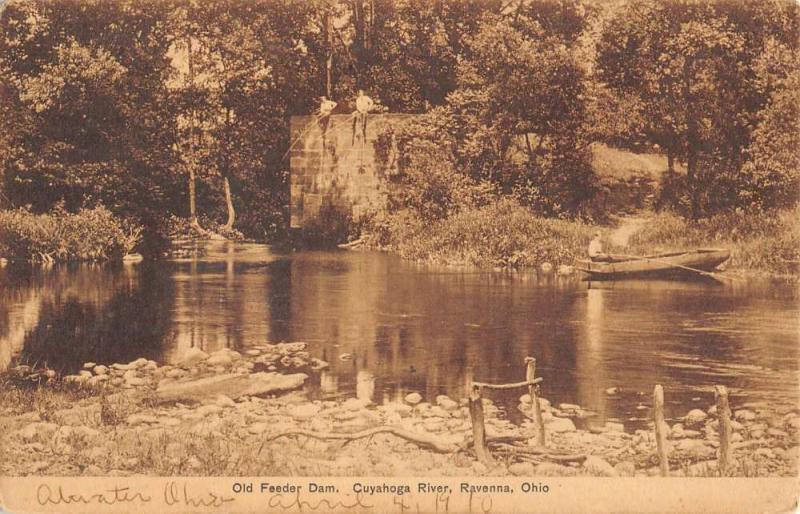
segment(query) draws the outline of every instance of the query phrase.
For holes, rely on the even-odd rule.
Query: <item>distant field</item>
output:
[[[591,148],[593,156],[592,161],[593,169],[601,179],[627,179],[633,177],[646,177],[656,182],[667,169],[667,156],[657,153],[638,153],[612,148],[600,143],[593,143]],[[677,171],[684,171],[683,167],[676,162],[675,167]]]

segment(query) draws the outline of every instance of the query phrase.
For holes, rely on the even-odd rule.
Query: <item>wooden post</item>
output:
[[[654,415],[655,431],[660,470],[661,477],[666,477],[669,473],[669,465],[667,449],[667,443],[666,424],[664,414],[664,397],[662,385],[656,385],[653,392],[654,404]]]
[[[731,441],[732,431],[730,421],[730,417],[731,413],[728,400],[728,389],[724,386],[715,386],[715,392],[717,408],[719,437],[719,446],[718,469],[721,476],[726,476],[728,467],[732,464]]]
[[[528,388],[535,422],[537,426],[537,444],[544,447],[546,443],[545,436],[545,429],[541,411],[541,409],[535,385],[529,385]],[[529,382],[535,380],[536,359],[532,357],[526,357],[525,361],[526,365],[526,380]]]
[[[478,460],[487,466],[493,464],[493,459],[486,446],[486,436],[485,429],[481,387],[473,385],[469,395],[469,410],[473,429],[474,447]]]

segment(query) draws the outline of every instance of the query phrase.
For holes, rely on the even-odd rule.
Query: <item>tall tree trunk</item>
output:
[[[327,49],[327,53],[325,65],[326,73],[326,95],[330,100],[332,97],[332,71],[334,47],[334,38],[331,12],[326,9],[324,22],[325,28],[325,34]]]
[[[224,188],[225,198],[227,210],[227,221],[224,227],[227,230],[232,230],[235,222],[236,213],[233,204],[231,191],[229,178],[227,175],[223,177],[224,183]]]
[[[687,58],[684,64],[684,75],[683,94],[686,107],[686,115],[687,131],[686,135],[687,153],[687,185],[689,192],[691,203],[692,219],[698,219],[700,210],[697,183],[697,154],[699,143],[697,114],[695,111],[694,100],[691,92],[691,88],[693,69],[693,59]]]
[[[232,230],[235,222],[236,213],[233,204],[229,178],[230,176],[230,156],[231,146],[228,141],[225,145],[223,160],[223,182],[226,206],[227,210],[227,220],[224,228],[229,231]],[[232,129],[231,124],[231,108],[225,108],[225,123],[226,131],[229,135]]]
[[[191,104],[189,119],[189,152],[188,165],[189,213],[190,223],[192,227],[201,232],[203,231],[198,222],[196,211],[196,167],[198,162],[197,155],[196,122],[194,86],[194,66],[192,36],[190,34],[187,39],[187,55],[189,79],[192,105]]]

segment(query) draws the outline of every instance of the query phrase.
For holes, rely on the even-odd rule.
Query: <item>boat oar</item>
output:
[[[612,254],[614,255],[618,255],[622,257],[634,259],[654,261],[664,263],[674,267],[694,272],[714,278],[723,278],[735,281],[737,280],[744,281],[741,279],[727,276],[712,272],[709,272],[695,268],[674,263],[664,259],[660,259],[656,257],[637,256],[633,255],[619,254]]]

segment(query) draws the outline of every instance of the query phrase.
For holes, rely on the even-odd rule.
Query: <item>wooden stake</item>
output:
[[[474,447],[476,455],[479,461],[488,466],[492,465],[494,461],[486,445],[486,436],[485,429],[481,387],[473,385],[469,397],[469,409],[473,430]]]
[[[719,448],[718,469],[721,476],[725,476],[729,467],[732,462],[732,456],[730,443],[732,434],[730,419],[731,413],[728,400],[728,389],[724,386],[715,386],[715,392],[717,407],[719,438],[720,445]]]
[[[535,385],[529,385],[528,388],[535,422],[537,426],[537,444],[540,446],[545,446],[545,429],[538,397],[536,393]],[[531,382],[535,379],[536,359],[532,357],[526,357],[525,361],[526,365],[526,381]]]
[[[664,414],[664,395],[662,385],[656,385],[653,392],[654,404],[654,415],[655,431],[660,470],[661,477],[666,477],[669,473],[669,465],[667,449],[667,443],[666,424]]]

